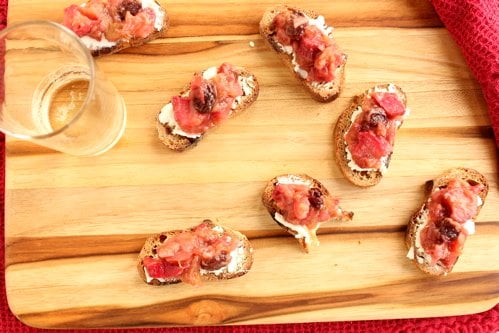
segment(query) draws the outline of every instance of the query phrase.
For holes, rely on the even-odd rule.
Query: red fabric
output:
[[[288,333],[323,332],[341,332],[345,333],[356,332],[463,332],[486,333],[499,332],[499,304],[490,310],[480,314],[440,318],[366,321],[333,322],[298,324],[234,326],[216,327],[176,328],[87,330],[41,330],[27,327],[15,318],[8,308],[5,290],[4,265],[4,254],[0,258],[0,331],[9,333],[64,332],[149,333],[185,333],[189,332],[200,333],[226,333],[230,332],[245,333]],[[466,56],[470,57],[469,64],[477,78],[482,85],[496,129],[496,138],[499,138],[499,113],[498,104],[499,92],[498,88],[499,70],[498,47],[497,32],[499,28],[498,21],[498,0],[458,1],[461,5],[455,5],[453,0],[442,1],[434,0],[435,6],[452,33],[458,30],[466,32],[456,32],[456,38]],[[4,206],[4,200],[5,142],[4,137],[0,135],[0,206],[3,212]],[[7,0],[0,0],[0,30],[4,27],[6,22]],[[3,215],[0,221],[0,253],[4,248],[4,220]],[[482,29],[493,32],[483,37],[479,37],[478,31]],[[476,49],[466,44],[467,40],[476,42]],[[0,73],[3,73],[3,62],[0,62]],[[449,21],[445,15],[454,18]],[[478,24],[475,30],[473,23]],[[457,23],[457,19],[464,20]]]
[[[499,0],[430,0],[433,4],[442,21],[461,49],[469,67],[481,86],[489,110],[489,114],[495,135],[496,144],[499,148]]]

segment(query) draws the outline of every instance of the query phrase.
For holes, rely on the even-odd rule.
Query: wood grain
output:
[[[268,8],[276,5],[275,1],[268,0],[260,1],[222,1],[204,0],[193,3],[177,0],[159,1],[167,10],[171,18],[171,27],[167,33],[167,37],[206,36],[222,36],[228,33],[235,35],[245,35],[258,33],[258,23],[264,11]],[[311,1],[297,0],[292,3],[300,7],[307,7],[321,14],[330,19],[332,25],[340,27],[359,27],[363,26],[390,27],[439,27],[443,25],[434,11],[430,3],[425,1],[397,0],[357,0],[354,6],[351,0],[323,1]],[[42,0],[17,0],[14,5],[9,6],[8,24],[28,19],[49,19],[60,22],[63,17],[63,9],[73,3],[78,3],[78,1],[66,0],[53,0],[48,4]],[[28,7],[29,15],[25,14]]]
[[[6,276],[7,294],[12,312],[28,325],[49,328],[76,328],[271,323],[443,316],[478,312],[492,307],[499,299],[499,261],[490,259],[499,256],[499,198],[495,149],[484,100],[459,51],[427,2],[402,0],[316,1],[305,3],[322,14],[337,27],[335,37],[348,55],[345,90],[336,102],[324,105],[313,101],[257,35],[259,15],[273,3],[266,1],[214,2],[209,0],[192,3],[168,1],[172,27],[165,38],[97,61],[122,94],[127,104],[128,120],[125,134],[116,147],[101,156],[90,158],[72,157],[8,137],[6,149]],[[444,279],[427,277],[405,258],[404,231],[409,218],[422,202],[424,182],[455,166],[474,167],[486,175],[492,187],[477,221],[477,233],[469,238],[453,273]],[[134,264],[143,241],[151,233],[193,226],[206,217],[245,233],[255,246],[255,263],[248,275],[229,281],[211,282],[195,288],[182,284],[163,287],[148,286],[140,280]],[[155,116],[163,104],[189,81],[193,73],[225,60],[248,68],[258,77],[261,87],[259,99],[249,110],[213,130],[194,149],[181,153],[171,152],[158,141],[154,125]],[[378,186],[361,190],[346,181],[334,161],[332,132],[338,115],[350,104],[353,96],[378,83],[393,82],[405,89],[412,113],[398,133],[389,172]],[[259,200],[266,182],[277,174],[306,173],[321,180],[346,209],[355,211],[353,222],[325,225],[319,232],[321,246],[306,256],[295,241],[273,222]],[[16,0],[9,5],[9,22],[45,18],[60,21],[66,1]]]

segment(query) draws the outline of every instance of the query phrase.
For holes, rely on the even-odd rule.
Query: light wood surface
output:
[[[439,316],[472,313],[489,309],[499,301],[499,252],[499,198],[495,152],[486,106],[480,91],[456,45],[427,2],[396,0],[295,2],[324,14],[328,23],[335,26],[336,39],[349,56],[346,71],[346,86],[339,100],[323,105],[313,101],[257,35],[258,19],[272,1],[200,2],[162,1],[171,14],[171,29],[165,37],[142,47],[97,60],[124,97],[128,110],[128,122],[124,136],[115,148],[100,157],[73,158],[23,141],[7,140],[6,176],[6,281],[9,304],[14,314],[28,325],[47,328],[155,326],[328,321]],[[477,233],[469,238],[453,273],[444,279],[427,277],[405,258],[404,231],[411,214],[423,203],[423,183],[455,165],[475,168],[487,176],[492,188],[477,221]],[[246,233],[255,247],[253,270],[241,278],[193,287],[183,284],[153,288],[140,281],[134,263],[145,238],[152,233],[195,225],[206,217]],[[158,141],[153,121],[161,106],[190,80],[192,73],[224,61],[247,67],[258,77],[261,85],[260,97],[251,109],[211,131],[194,149],[181,153],[171,152]],[[390,169],[380,184],[370,189],[359,189],[346,181],[334,161],[332,133],[337,116],[349,105],[353,96],[378,83],[395,82],[406,91],[411,114],[398,133]],[[319,234],[321,246],[304,255],[297,243],[273,222],[259,200],[266,181],[280,173],[306,173],[322,181],[340,199],[343,208],[356,212],[351,223],[325,225]],[[62,10],[70,1],[13,0],[9,5],[9,24],[28,19],[62,20]]]

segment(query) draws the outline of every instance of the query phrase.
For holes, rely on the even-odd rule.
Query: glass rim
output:
[[[15,133],[5,128],[0,123],[0,131],[10,136],[24,140],[34,140],[50,138],[59,134],[67,129],[79,119],[88,105],[91,97],[94,93],[95,81],[95,71],[96,73],[95,63],[90,51],[77,35],[71,30],[65,26],[59,23],[47,20],[30,20],[10,25],[0,31],[0,41],[5,41],[5,37],[10,33],[19,29],[31,26],[43,26],[53,28],[63,32],[75,42],[84,55],[90,72],[89,83],[86,96],[84,101],[77,112],[73,115],[72,119],[63,126],[46,134],[35,135],[31,135]],[[7,52],[6,48],[3,52]],[[5,78],[3,78],[4,82],[5,85]]]

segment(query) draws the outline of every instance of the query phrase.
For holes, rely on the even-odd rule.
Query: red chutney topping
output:
[[[68,7],[64,11],[64,25],[76,33],[80,37],[87,36],[100,41],[104,37],[109,41],[116,41],[120,39],[145,38],[151,34],[155,29],[154,25],[156,14],[152,8],[143,8],[140,0],[91,0],[83,6],[74,4]]]
[[[156,249],[157,258],[147,257],[143,259],[143,264],[147,272],[150,277],[160,279],[179,278],[184,282],[196,285],[201,282],[201,269],[210,270],[217,270],[228,265],[232,258],[230,253],[240,245],[240,240],[213,229],[213,224],[203,222],[193,230],[185,231],[165,240],[163,244]]]
[[[345,136],[345,140],[353,161],[361,168],[376,169],[380,169],[383,163],[381,158],[388,157],[392,152],[397,128],[402,121],[406,109],[395,93],[383,92],[371,92],[369,96],[363,100],[361,107],[362,113],[358,115]]]
[[[330,219],[343,216],[343,213],[339,207],[339,201],[329,196],[323,196],[318,188],[311,188],[307,185],[295,184],[285,184],[277,183],[272,194],[272,198],[275,202],[275,204],[287,222],[297,225],[305,225],[309,229],[314,229],[319,223],[329,221]]]
[[[471,185],[466,181],[459,179],[454,179],[449,182],[447,186],[439,190],[432,193],[426,207],[428,211],[428,222],[421,232],[421,245],[426,253],[431,256],[433,265],[439,262],[446,267],[452,267],[461,253],[466,238],[468,234],[462,224],[476,216],[478,209],[478,193],[484,189],[482,184]]]
[[[334,71],[346,61],[346,57],[341,51],[335,41],[327,36],[323,31],[316,26],[309,24],[309,18],[302,13],[291,10],[279,12],[274,19],[271,27],[277,42],[284,46],[291,46],[295,55],[295,60],[300,67],[307,72],[307,81],[330,82],[335,79]]]
[[[238,75],[234,67],[228,63],[224,63],[218,68],[216,76],[208,80],[203,78],[202,75],[196,75],[191,82],[189,96],[185,97],[179,96],[172,97],[172,102],[175,120],[182,130],[187,133],[194,134],[199,134],[220,123],[227,118],[228,118],[232,110],[232,105],[236,97],[243,95],[243,91],[238,80]]]

